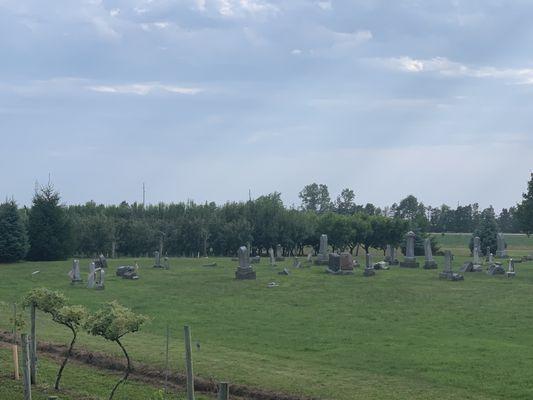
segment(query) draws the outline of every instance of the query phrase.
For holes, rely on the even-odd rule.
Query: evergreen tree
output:
[[[478,228],[474,232],[470,241],[469,247],[472,252],[473,250],[473,241],[476,236],[480,237],[481,245],[481,249],[482,253],[486,253],[487,247],[490,247],[490,251],[494,254],[497,249],[497,243],[498,225],[496,221],[495,213],[493,208],[490,207],[482,211],[480,218],[480,222]]]
[[[28,249],[28,239],[26,229],[18,210],[16,203],[13,201],[9,201],[0,205],[0,262],[15,262],[21,260],[26,256]]]
[[[517,206],[516,213],[516,218],[520,227],[522,231],[529,235],[533,232],[533,174],[531,174],[531,178],[528,184],[528,188],[527,192],[523,194],[523,201]]]
[[[49,184],[35,194],[29,216],[28,228],[30,247],[27,259],[36,261],[61,260],[68,258],[71,253],[72,244],[71,235],[71,227],[64,208],[59,204],[60,200],[59,193]]]

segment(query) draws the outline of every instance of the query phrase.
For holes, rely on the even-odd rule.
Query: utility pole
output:
[[[144,181],[142,186],[143,196],[143,207],[145,207],[146,193],[145,184]]]

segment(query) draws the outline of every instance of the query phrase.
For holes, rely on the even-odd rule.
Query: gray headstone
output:
[[[256,279],[256,273],[253,269],[250,262],[249,252],[246,246],[241,246],[238,251],[239,265],[236,270],[235,275],[236,279],[242,280],[247,279]]]
[[[416,260],[414,255],[415,237],[416,236],[414,232],[411,231],[407,233],[406,240],[406,255],[403,262],[400,263],[400,267],[407,268],[418,268],[419,264]]]
[[[95,263],[93,262],[89,264],[89,272],[87,282],[87,287],[91,289],[94,288],[95,284],[95,268],[96,270]]]
[[[480,259],[481,247],[481,243],[480,238],[476,236],[474,239],[473,248],[473,261],[474,265],[480,265],[481,263]]]
[[[496,257],[501,258],[507,258],[507,252],[505,246],[505,241],[503,233],[498,233],[497,238],[497,248]]]
[[[437,268],[437,264],[433,258],[432,250],[431,245],[431,240],[430,238],[426,238],[424,242],[425,259],[424,268],[427,269],[435,269]]]
[[[270,265],[272,266],[275,265],[275,259],[274,252],[273,248],[269,248],[268,252],[270,261]]]
[[[75,259],[73,262],[72,269],[70,273],[71,281],[71,283],[77,283],[82,282],[81,275],[80,271],[79,260]]]
[[[320,241],[319,252],[316,259],[315,263],[319,265],[323,265],[329,263],[328,243],[328,239],[327,235],[323,234],[322,234],[320,238]]]

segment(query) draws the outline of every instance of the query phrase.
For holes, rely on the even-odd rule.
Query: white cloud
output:
[[[292,55],[300,55],[302,54],[302,50],[300,49],[293,49],[291,52]]]
[[[144,96],[152,93],[161,92],[166,92],[185,95],[194,95],[204,91],[199,88],[191,88],[168,85],[157,83],[134,83],[136,84],[116,85],[103,85],[87,86],[86,88],[89,90],[101,93],[128,94],[132,94]]]
[[[110,13],[109,11],[110,16],[115,17],[119,15],[120,14],[120,10],[119,8],[115,8],[115,9],[110,10]]]
[[[235,17],[256,16],[264,14],[275,14],[280,10],[276,6],[268,2],[259,0],[217,0],[217,10],[219,14],[225,17]],[[204,10],[205,8],[205,2],[204,4]]]
[[[317,4],[317,6],[323,10],[328,11],[333,9],[331,1],[319,1],[315,4]]]
[[[416,59],[405,56],[397,58],[381,59],[381,63],[391,68],[413,73],[436,73],[446,76],[457,77],[461,76],[479,78],[489,78],[504,79],[513,83],[524,84],[533,84],[533,68],[498,68],[489,66],[473,67],[452,61],[444,57],[437,57],[429,59]]]

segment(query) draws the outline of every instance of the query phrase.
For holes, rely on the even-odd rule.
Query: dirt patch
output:
[[[117,371],[125,371],[125,366],[121,360],[99,352],[91,352],[84,349],[77,349],[75,348],[71,357],[72,360],[104,370]],[[254,388],[244,385],[230,385],[230,394],[235,397],[247,400],[319,400],[309,397],[297,396]],[[166,379],[165,372],[145,364],[139,363],[134,363],[134,370],[130,376],[134,379],[140,381],[157,386],[163,386]],[[51,357],[57,359],[62,359],[67,350],[67,346],[48,342],[39,341],[37,345],[38,351],[45,353]],[[195,390],[207,394],[216,394],[218,390],[216,382],[195,376]],[[186,385],[186,375],[179,373],[172,373],[168,375],[168,386],[177,389],[183,390]],[[6,343],[12,343],[12,334],[4,331],[0,331],[0,341]]]

